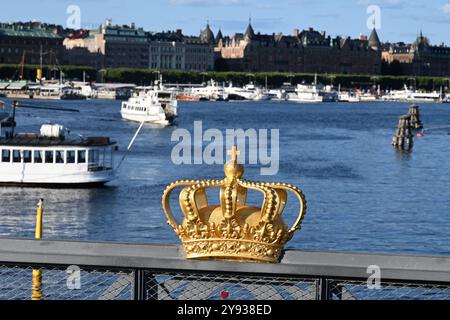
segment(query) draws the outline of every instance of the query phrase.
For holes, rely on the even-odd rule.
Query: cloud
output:
[[[446,3],[442,8],[442,11],[446,14],[450,14],[450,3]]]

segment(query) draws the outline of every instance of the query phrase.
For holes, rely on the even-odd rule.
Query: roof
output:
[[[129,88],[132,89],[136,87],[136,85],[134,84],[116,83],[94,83],[92,86],[98,89],[114,90],[125,89]]]
[[[51,138],[41,137],[34,134],[26,134],[20,135],[20,134],[12,138],[0,138],[0,146],[6,146],[29,147],[73,147],[103,147],[115,145],[116,143],[115,141],[111,141],[109,137],[81,137],[69,139],[59,138]]]
[[[214,34],[213,33],[210,27],[209,23],[208,23],[205,29],[201,32],[200,36],[200,40],[205,43],[208,43],[213,44],[215,40]]]
[[[64,38],[59,35],[42,29],[23,29],[19,30],[13,29],[4,28],[0,29],[0,38],[1,36],[10,37],[18,37],[39,38],[58,39],[62,39]]]
[[[255,35],[254,29],[253,28],[251,24],[251,22],[250,22],[247,28],[245,33],[245,37],[249,37],[247,38],[252,39]]]
[[[381,42],[377,33],[376,29],[374,28],[369,38],[368,43],[369,47],[380,48],[381,46]]]

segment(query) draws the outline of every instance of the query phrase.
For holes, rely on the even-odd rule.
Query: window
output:
[[[20,150],[13,150],[13,162],[16,163],[20,163],[21,161],[21,154]]]
[[[59,164],[63,164],[64,162],[64,157],[65,151],[56,151],[55,158],[55,163]]]
[[[99,150],[90,150],[89,153],[89,164],[98,164],[99,162]]]
[[[31,163],[32,161],[32,151],[30,150],[25,150],[24,149],[23,154],[24,163]]]
[[[66,163],[70,164],[74,164],[75,162],[75,153],[76,155],[75,151],[71,150],[66,152]]]
[[[43,163],[43,151],[37,150],[35,150],[34,153],[34,163]]]
[[[86,163],[86,151],[84,150],[79,150],[78,153],[78,163]]]
[[[9,150],[2,150],[2,154],[1,152],[2,158],[2,162],[9,163],[11,160],[11,151]]]
[[[54,155],[53,151],[45,151],[45,163],[53,163],[54,161]]]

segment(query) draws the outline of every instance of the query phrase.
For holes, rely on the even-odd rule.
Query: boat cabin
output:
[[[114,176],[114,153],[117,145],[107,137],[85,137],[65,138],[63,126],[49,124],[41,126],[41,134],[30,134],[24,133],[12,135],[8,126],[5,129],[5,135],[0,138],[0,184],[37,185],[63,185],[67,186],[90,185],[101,185],[112,180]],[[2,125],[8,125],[7,121],[3,121]]]

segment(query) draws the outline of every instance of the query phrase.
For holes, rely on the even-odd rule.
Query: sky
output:
[[[197,35],[209,20],[215,34],[220,27],[225,35],[231,35],[237,32],[244,32],[250,17],[256,32],[291,34],[294,28],[305,29],[311,27],[320,31],[325,31],[332,36],[346,36],[357,37],[361,34],[369,34],[375,21],[382,42],[413,42],[421,30],[435,44],[445,43],[450,45],[450,0],[271,0],[71,0],[19,0],[1,2],[0,21],[4,22],[17,21],[40,21],[66,25],[71,15],[67,13],[69,6],[74,5],[79,6],[81,26],[85,28],[96,28],[107,18],[118,24],[127,24],[134,22],[148,31],[157,31],[181,29],[188,35]]]

